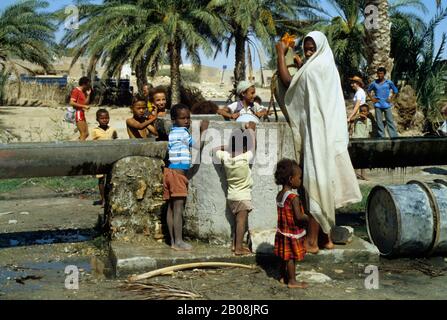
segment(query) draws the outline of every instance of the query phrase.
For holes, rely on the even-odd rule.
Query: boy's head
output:
[[[230,137],[229,146],[229,151],[232,153],[237,155],[243,153],[247,152],[247,150],[251,150],[254,146],[253,145],[254,143],[253,138],[249,133],[248,131],[245,131],[241,129],[234,129]]]
[[[255,102],[259,104],[260,105],[262,105],[262,98],[261,100],[260,96],[256,95],[258,96],[255,96],[254,101]]]
[[[189,107],[183,104],[177,104],[172,107],[170,111],[171,119],[173,121],[175,126],[189,128],[191,123],[191,118],[190,111]]]
[[[83,90],[88,90],[91,86],[91,82],[90,78],[86,77],[81,77],[79,81],[79,86],[83,88]]]
[[[96,113],[96,119],[100,126],[107,126],[109,123],[110,119],[109,112],[105,109],[99,109]]]
[[[145,100],[141,97],[138,96],[134,98],[133,104],[131,109],[133,113],[134,116],[142,118],[145,114],[147,110],[147,104]]]
[[[249,104],[253,103],[256,96],[256,90],[254,85],[247,81],[241,81],[238,85],[237,89],[237,93],[240,99],[241,100],[246,102]]]
[[[161,86],[158,86],[150,91],[149,99],[152,104],[157,108],[159,112],[164,112],[166,108],[167,100],[167,93],[165,88]]]
[[[383,67],[379,67],[377,70],[377,76],[379,80],[383,80],[384,79],[387,72],[387,70]]]
[[[153,88],[154,87],[150,84],[145,84],[142,89],[142,93],[145,98],[149,98],[151,88],[152,90]]]
[[[369,112],[369,106],[368,104],[364,104],[359,107],[359,112],[361,115],[368,116]]]
[[[289,186],[295,189],[300,187],[301,185],[302,171],[300,167],[296,161],[291,159],[283,159],[278,162],[277,167],[275,173],[275,181],[277,185]]]
[[[191,113],[194,114],[216,114],[219,108],[216,104],[211,101],[201,101],[203,102],[196,103],[191,109]]]

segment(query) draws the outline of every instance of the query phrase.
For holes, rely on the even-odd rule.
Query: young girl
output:
[[[274,251],[275,255],[281,258],[280,279],[280,283],[287,283],[289,288],[305,288],[308,286],[306,282],[297,283],[296,276],[295,261],[299,261],[303,260],[306,252],[304,242],[306,231],[302,226],[304,222],[308,222],[308,218],[304,213],[303,207],[298,194],[291,191],[300,187],[301,183],[302,171],[296,161],[288,159],[283,159],[277,165],[275,176],[276,184],[282,185],[282,190],[277,194],[278,219],[277,232],[275,238],[275,246]]]
[[[256,96],[256,90],[254,85],[247,81],[241,81],[237,88],[237,94],[240,100],[224,108],[218,110],[218,114],[222,115],[224,118],[229,119],[237,120],[241,116],[247,114],[253,115],[260,119],[261,119],[267,115],[267,109],[258,104],[255,100]]]

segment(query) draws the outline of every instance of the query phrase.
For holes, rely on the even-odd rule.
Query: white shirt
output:
[[[252,114],[259,112],[265,109],[264,107],[255,102],[254,101],[254,106],[252,109],[248,108],[247,109],[243,108],[238,112],[242,115],[247,113]],[[238,101],[236,102],[235,102],[230,105],[228,105],[228,107],[231,111],[231,113],[235,113],[237,109],[240,102]]]
[[[366,103],[366,95],[365,91],[361,88],[358,88],[358,89],[355,95],[353,100],[355,105],[358,101],[360,101],[360,105],[362,105]]]
[[[228,200],[237,201],[250,200],[252,199],[251,194],[253,183],[252,175],[250,167],[250,163],[255,155],[250,151],[241,154],[233,158],[227,151],[216,151],[216,157],[223,162],[225,169],[228,187],[228,193],[227,198]]]

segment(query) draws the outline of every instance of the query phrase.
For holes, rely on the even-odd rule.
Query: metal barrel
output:
[[[377,186],[372,189],[367,201],[366,217],[368,234],[371,240],[383,256],[428,256],[434,254],[447,253],[447,182],[438,181],[427,183],[416,181],[410,181],[407,185],[384,186]]]

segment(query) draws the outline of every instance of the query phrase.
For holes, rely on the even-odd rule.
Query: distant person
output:
[[[87,77],[82,77],[79,81],[79,86],[73,89],[71,93],[70,100],[70,105],[75,108],[75,117],[76,125],[80,133],[79,140],[83,141],[87,140],[88,136],[89,136],[87,120],[86,121],[85,111],[90,109],[89,102],[90,104],[90,96],[92,92],[91,84],[91,80]]]
[[[99,124],[99,126],[93,129],[92,136],[93,140],[114,140],[118,138],[117,131],[113,128],[109,126],[110,117],[109,112],[105,109],[99,109],[96,114],[96,119]],[[94,201],[94,205],[100,205],[104,208],[105,200],[105,175],[97,175],[98,181],[98,185],[100,193],[100,200],[95,202]]]
[[[350,121],[353,123],[353,131],[352,138],[370,138],[372,134],[373,129],[371,120],[369,118],[369,104],[364,104],[360,106],[360,114]],[[364,169],[356,170],[357,178],[363,180],[367,180]]]
[[[134,99],[133,105],[131,109],[133,114],[132,118],[126,120],[127,131],[130,139],[146,139],[150,137],[150,134],[157,135],[157,132],[153,124],[157,118],[157,114],[156,112],[148,117],[145,116],[147,105],[145,100],[138,97]]]
[[[298,283],[296,280],[296,261],[302,261],[306,255],[305,242],[305,238],[306,234],[305,225],[309,220],[308,216],[304,213],[303,205],[298,194],[292,191],[295,189],[300,189],[302,182],[302,171],[298,164],[295,160],[284,159],[278,162],[275,174],[275,180],[276,184],[282,186],[282,190],[278,193],[276,198],[277,206],[277,230],[275,238],[274,254],[281,259],[280,274],[280,282],[288,285],[289,288],[306,288],[309,286],[304,282]]]
[[[242,81],[238,84],[237,89],[238,101],[235,102],[228,106],[218,110],[218,114],[222,115],[224,118],[232,120],[237,120],[239,117],[247,114],[255,116],[253,119],[257,122],[259,122],[259,120],[267,115],[267,109],[263,107],[254,101],[256,96],[256,89],[254,85],[247,81]]]
[[[441,111],[444,118],[445,119],[443,123],[438,130],[438,133],[442,136],[447,136],[447,105],[443,107]]]
[[[351,86],[355,93],[353,101],[354,103],[354,108],[351,114],[348,118],[348,123],[356,117],[359,110],[360,106],[366,104],[366,93],[363,88],[364,88],[364,84],[363,80],[359,77],[357,76],[353,76],[355,77],[350,78],[351,82]]]
[[[147,103],[148,109],[147,116],[148,116],[152,113],[153,107],[152,109],[152,104],[150,101],[150,95],[151,91],[153,88],[152,84],[145,84],[142,89],[142,94]]]
[[[247,229],[249,213],[253,210],[252,199],[252,194],[253,180],[250,165],[254,157],[255,145],[255,123],[249,123],[249,128],[245,132],[240,129],[236,129],[232,134],[230,138],[230,142],[228,146],[222,146],[216,153],[216,158],[224,165],[228,187],[227,194],[227,200],[228,206],[235,218],[235,225],[233,235],[233,250],[235,255],[239,256],[251,254],[250,250],[243,246],[243,240]]]
[[[168,152],[169,158],[168,166],[164,169],[163,178],[163,191],[164,189],[163,199],[168,202],[167,219],[167,223],[170,239],[172,249],[178,251],[190,251],[193,247],[183,240],[183,216],[186,199],[188,195],[188,186],[189,182],[186,174],[192,166],[192,160],[191,149],[194,144],[190,131],[191,119],[189,107],[183,104],[177,104],[171,108],[170,112],[173,126],[169,134]],[[200,133],[207,129],[209,121],[202,121],[200,127]]]
[[[150,93],[149,100],[151,104],[153,109],[151,114],[155,115],[155,110],[157,110],[157,118],[153,125],[155,129],[156,134],[155,135],[157,141],[168,141],[168,134],[165,128],[165,122],[161,119],[166,116],[168,107],[167,104],[167,91],[163,86],[159,86],[152,89]]]
[[[378,133],[379,137],[385,137],[385,131],[384,126],[383,119],[384,113],[388,132],[390,138],[398,137],[398,134],[395,125],[392,112],[392,104],[394,96],[399,92],[397,87],[395,85],[391,80],[385,79],[386,72],[387,72],[385,68],[381,67],[377,69],[377,79],[372,83],[368,87],[367,91],[371,99],[374,103],[375,111],[375,115],[377,123],[378,129]],[[371,92],[374,92],[374,96],[370,96]],[[393,92],[393,95],[390,93]]]

